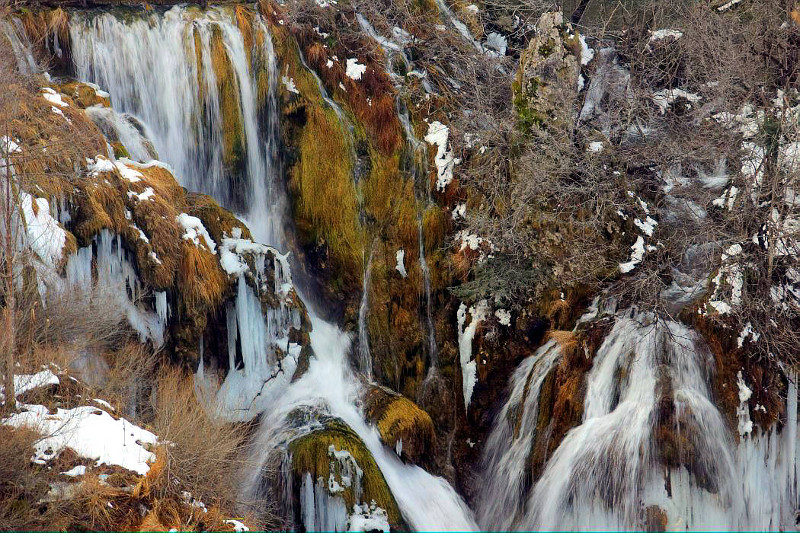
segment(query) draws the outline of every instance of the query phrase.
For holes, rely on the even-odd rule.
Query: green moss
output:
[[[295,475],[300,476],[309,472],[314,480],[320,477],[328,479],[332,468],[331,464],[330,445],[336,450],[349,452],[364,473],[361,481],[363,502],[375,501],[377,505],[386,510],[393,528],[402,525],[402,518],[396,502],[385,480],[372,455],[355,432],[340,420],[334,419],[326,422],[324,428],[298,438],[290,443],[289,447],[292,457],[292,468]],[[351,508],[356,501],[352,490],[346,490],[342,494],[348,507]]]

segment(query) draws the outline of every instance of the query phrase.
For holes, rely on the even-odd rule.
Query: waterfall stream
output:
[[[588,376],[582,421],[567,434],[545,466],[540,478],[527,490],[522,475],[535,433],[540,383],[557,358],[553,340],[520,365],[512,379],[511,394],[496,423],[484,453],[485,480],[478,510],[482,527],[525,530],[580,529],[642,529],[657,509],[665,514],[669,529],[794,529],[797,501],[797,391],[794,383],[789,382],[784,432],[742,434],[738,445],[712,400],[709,382],[713,358],[698,335],[682,324],[647,314],[628,311],[617,315],[615,324],[598,351]],[[683,449],[677,460],[679,466],[662,464],[669,443],[658,430],[674,431]],[[673,408],[675,421],[663,420],[663,405]],[[747,397],[740,375],[740,399]],[[516,426],[512,413],[522,417]]]
[[[277,166],[276,141],[278,113],[274,100],[278,69],[266,25],[256,16],[258,27],[267,37],[261,47],[248,51],[231,12],[219,7],[203,11],[177,6],[163,13],[119,18],[110,13],[95,14],[75,13],[70,28],[77,77],[99,85],[110,92],[117,109],[138,118],[161,158],[172,166],[183,186],[213,195],[222,205],[240,212],[257,240],[279,246],[284,240],[282,223],[286,202],[275,183]],[[263,353],[271,331],[261,318],[258,301],[240,277],[238,302],[228,313],[230,345],[241,343],[245,366],[234,371],[234,357],[231,353],[230,371],[220,395],[250,399],[246,410],[252,410],[254,397],[259,396],[257,406],[263,413],[253,450],[255,462],[265,463],[278,448],[285,445],[290,426],[287,417],[300,406],[310,406],[342,420],[360,437],[376,461],[406,521],[412,528],[431,530],[468,530],[476,527],[470,510],[449,484],[414,465],[406,464],[381,442],[377,429],[368,425],[357,403],[364,387],[347,362],[352,338],[334,325],[320,319],[309,304],[309,313],[313,328],[310,339],[315,355],[302,378],[291,384],[288,370],[264,387],[272,363],[270,352]],[[237,113],[242,118],[241,131],[230,132],[230,104],[220,92],[213,59],[220,37],[233,75]],[[332,500],[300,498],[305,525],[313,529],[345,528],[347,515],[332,507],[321,512],[316,506]],[[244,142],[245,161],[238,191],[223,152],[225,135],[240,134]],[[245,496],[255,492],[263,481],[261,468],[253,468],[243,481]],[[260,101],[258,69],[267,69],[270,79],[268,102]],[[279,267],[277,287],[289,281],[288,274]],[[205,379],[201,360],[197,379]],[[252,383],[262,385],[254,396]],[[255,372],[257,380],[246,378]],[[313,489],[309,483],[302,493]]]

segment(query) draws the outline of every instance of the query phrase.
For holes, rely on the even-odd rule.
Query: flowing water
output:
[[[97,84],[111,93],[115,108],[138,119],[161,158],[172,166],[178,179],[188,188],[206,192],[243,215],[256,239],[278,246],[284,241],[282,220],[285,201],[275,183],[277,166],[276,141],[278,114],[273,102],[278,71],[269,36],[260,49],[248,51],[230,12],[220,8],[206,11],[177,7],[160,14],[118,18],[111,14],[75,14],[70,27],[76,69],[80,78]],[[315,355],[306,373],[295,383],[288,382],[294,367],[276,373],[272,346],[287,341],[280,336],[298,319],[290,314],[262,317],[257,297],[240,278],[236,304],[228,309],[229,346],[242,346],[243,367],[237,368],[233,351],[230,355],[229,374],[217,396],[241,403],[231,406],[227,413],[264,411],[253,449],[254,460],[264,463],[285,445],[294,432],[286,417],[305,405],[341,419],[357,433],[374,457],[406,521],[412,528],[434,530],[466,530],[476,528],[469,508],[444,480],[431,475],[421,468],[403,463],[395,453],[382,444],[377,430],[366,423],[357,402],[363,393],[363,380],[352,371],[347,360],[352,338],[334,325],[321,320],[309,305],[312,324],[311,342]],[[224,108],[211,60],[214,41],[220,37],[234,76],[246,156],[243,192],[232,186],[221,149],[226,121],[220,110]],[[346,527],[347,511],[331,499],[313,495],[313,481],[303,485],[300,513],[306,526],[318,529]],[[255,494],[264,481],[261,468],[254,468],[243,481],[245,495]],[[267,67],[270,77],[270,102],[260,101],[256,72]],[[275,285],[282,288],[291,282],[285,257],[278,257]],[[202,390],[205,378],[202,359],[197,375]],[[255,18],[260,30],[269,35],[261,19]],[[365,295],[368,287],[369,265],[365,277]],[[267,115],[266,125],[258,117]],[[293,345],[283,347],[291,354]]]
[[[554,361],[553,346],[547,344],[519,367],[513,378],[511,394],[495,425],[484,454],[486,476],[479,512],[482,527],[509,529],[641,529],[664,511],[669,529],[793,529],[797,504],[797,391],[793,382],[788,386],[787,419],[783,432],[743,433],[738,444],[713,401],[709,384],[714,360],[698,335],[679,323],[629,311],[617,316],[615,325],[598,350],[589,373],[582,420],[566,436],[547,463],[541,477],[528,488],[517,472],[523,471],[532,440],[538,438],[534,427],[538,406],[538,387]],[[740,380],[740,409],[748,419],[746,385]],[[671,431],[679,450],[669,450]],[[671,452],[678,455],[665,462],[664,457]]]

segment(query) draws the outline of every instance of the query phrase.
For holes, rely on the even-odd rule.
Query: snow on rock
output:
[[[65,475],[71,477],[83,476],[86,472],[86,465],[78,465],[67,471],[61,473],[61,475]]]
[[[25,192],[20,192],[20,204],[25,219],[27,243],[30,247],[46,265],[55,268],[61,259],[64,245],[67,237],[66,232],[51,215],[49,203],[46,199],[33,197]]]
[[[154,195],[154,190],[150,187],[146,187],[144,191],[140,193],[137,193],[130,191],[127,192],[129,198],[138,200],[139,201],[145,201],[149,199],[153,199]]]
[[[47,87],[42,88],[42,96],[49,102],[54,105],[61,107],[68,107],[68,104],[62,100],[61,95],[51,88]]]
[[[362,75],[366,72],[366,65],[359,64],[357,58],[348,58],[346,62],[346,75],[352,79],[357,81],[361,79]]]
[[[119,161],[114,164],[121,176],[121,177],[131,183],[135,183],[140,181],[143,176],[140,172],[134,169],[130,168],[125,164]]]
[[[655,31],[651,31],[651,35],[649,41],[652,42],[670,38],[677,40],[683,36],[683,32],[678,30],[670,29],[660,29]]]
[[[230,520],[225,520],[224,522],[233,526],[234,526],[234,531],[237,532],[246,532],[250,531],[250,529],[240,521],[233,519],[228,519]]]
[[[112,172],[116,168],[113,162],[104,157],[105,156],[98,155],[96,159],[86,158],[87,166],[87,170],[91,176],[97,176],[101,173]]]
[[[634,224],[645,234],[649,237],[653,236],[654,229],[658,222],[649,216],[647,216],[644,222],[639,219],[635,219]]]
[[[396,266],[395,268],[400,274],[403,278],[407,278],[407,272],[404,265],[404,260],[405,252],[403,249],[399,249],[396,253]]]
[[[287,91],[291,93],[297,94],[299,95],[300,93],[295,84],[294,80],[290,77],[282,76],[282,82]]]
[[[387,512],[376,504],[374,500],[369,504],[364,503],[364,505],[354,504],[353,508],[353,512],[348,519],[348,531],[357,532],[380,531],[388,533],[390,529]]]
[[[462,387],[465,405],[465,408],[468,408],[475,385],[477,381],[477,362],[472,359],[472,343],[478,327],[481,322],[488,318],[489,308],[488,304],[486,300],[481,300],[476,305],[469,308],[462,302],[457,312],[457,325],[460,361],[462,372]],[[471,317],[470,323],[465,327],[468,312]]]
[[[658,107],[661,114],[665,114],[671,105],[680,98],[687,100],[690,103],[697,103],[701,98],[701,96],[686,91],[681,89],[663,89],[653,93],[652,100]]]
[[[645,252],[644,239],[642,236],[638,236],[636,242],[631,247],[632,250],[629,262],[619,264],[619,268],[622,273],[627,273],[633,270],[643,259]]]
[[[206,248],[213,254],[216,254],[216,244],[207,231],[202,222],[199,218],[189,215],[186,213],[181,213],[176,217],[176,221],[183,227],[185,231],[183,239],[192,241],[197,246],[201,246],[200,237],[204,240]]]
[[[501,309],[497,309],[494,314],[497,318],[499,323],[504,326],[511,326],[511,313],[509,310]]]
[[[452,180],[454,166],[461,161],[454,157],[453,153],[447,149],[449,131],[448,127],[438,121],[434,121],[429,124],[428,131],[424,139],[430,144],[437,146],[437,153],[435,157],[435,164],[437,168],[437,180],[436,187],[438,191],[443,192]]]
[[[752,342],[757,342],[760,336],[753,328],[751,323],[747,321],[747,323],[743,328],[737,340],[737,344],[739,348],[743,348],[744,343],[749,336],[752,340]]]
[[[82,406],[71,409],[58,409],[52,415],[44,405],[22,405],[23,411],[12,415],[2,420],[2,424],[18,428],[25,427],[41,434],[42,438],[34,444],[35,453],[32,459],[36,464],[43,464],[56,457],[63,449],[70,448],[82,457],[95,460],[97,465],[117,465],[142,475],[149,471],[149,463],[155,460],[155,455],[146,449],[145,445],[155,445],[158,439],[154,434],[135,425],[123,418],[115,419],[105,411],[91,406]]]

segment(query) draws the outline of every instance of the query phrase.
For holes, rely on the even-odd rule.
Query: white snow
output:
[[[285,76],[282,76],[282,82],[285,88],[291,93],[297,94],[299,95],[300,93],[295,84],[293,78]]]
[[[429,144],[437,146],[437,153],[435,157],[435,164],[437,168],[437,180],[436,187],[438,191],[443,192],[446,188],[453,178],[453,167],[461,161],[454,157],[452,151],[447,150],[449,131],[448,127],[437,121],[434,121],[429,124],[428,132],[424,138]]]
[[[357,58],[348,58],[346,64],[346,75],[354,80],[360,80],[362,76],[366,71],[366,65],[359,64]]]
[[[84,475],[86,471],[86,465],[78,465],[67,471],[61,473],[61,475],[67,475],[65,476],[75,477]]]
[[[486,300],[482,300],[468,309],[464,303],[461,304],[457,312],[457,325],[460,361],[462,372],[462,386],[465,408],[468,408],[475,385],[477,381],[477,362],[472,359],[472,343],[478,327],[480,323],[488,317],[489,306]],[[465,327],[467,312],[471,317],[471,322]]]
[[[684,33],[678,30],[670,29],[659,29],[661,30],[651,31],[650,42],[656,41],[668,38],[680,39]]]
[[[632,271],[642,260],[645,253],[644,244],[644,240],[642,236],[638,236],[636,242],[631,247],[632,251],[629,262],[623,263],[619,263],[620,272],[625,273]]]
[[[3,154],[21,153],[22,150],[18,144],[8,136],[2,136],[0,139],[0,150],[2,150]]]
[[[52,385],[58,385],[60,382],[58,377],[49,370],[43,370],[38,373],[29,375],[25,374],[13,376],[14,388],[15,396],[19,396],[31,390],[42,387]],[[0,385],[0,400],[5,400],[4,388]]]
[[[52,88],[46,87],[42,89],[42,96],[49,102],[54,105],[61,107],[68,107],[68,104],[62,100],[61,95],[52,89]]]
[[[234,531],[237,532],[246,532],[250,531],[248,527],[241,522],[237,520],[233,519],[223,521],[226,523],[234,526]]]
[[[407,272],[404,265],[404,259],[405,253],[404,249],[399,249],[396,253],[396,266],[395,268],[400,274],[403,278],[407,278]]]
[[[25,219],[27,243],[43,262],[54,269],[61,260],[64,245],[66,241],[66,232],[51,215],[49,203],[46,199],[40,198],[35,199],[30,195],[24,192],[20,192],[20,204]]]
[[[134,198],[140,201],[144,201],[149,199],[153,199],[154,195],[154,190],[150,187],[146,187],[144,191],[140,193],[137,193],[130,191],[127,193],[128,197],[132,199]]]
[[[207,231],[202,222],[199,218],[189,215],[186,213],[182,213],[176,216],[176,221],[183,227],[185,231],[183,239],[192,241],[197,246],[201,246],[200,238],[202,237],[205,242],[205,245],[212,254],[216,254],[216,244]]]
[[[737,344],[739,348],[742,348],[746,339],[749,337],[752,339],[752,342],[757,342],[761,335],[753,329],[751,322],[747,322],[747,324],[743,328],[737,340]]]
[[[353,512],[348,519],[348,531],[356,532],[379,531],[388,533],[390,529],[387,512],[382,508],[377,506],[374,500],[369,504],[364,503],[364,505],[354,504],[353,508]]]
[[[55,457],[66,448],[74,450],[79,456],[95,460],[97,465],[117,465],[142,475],[149,471],[148,463],[155,460],[155,455],[146,449],[144,445],[156,445],[157,439],[155,435],[129,422],[123,418],[115,419],[106,412],[96,407],[82,406],[71,409],[58,409],[52,415],[44,405],[22,405],[23,411],[12,415],[2,420],[3,424],[18,428],[25,427],[40,433],[43,437],[34,444],[35,452],[32,460],[38,464],[44,464]]]
[[[740,403],[736,410],[738,421],[738,431],[741,437],[751,433],[753,428],[753,424],[750,418],[747,402],[752,397],[752,391],[746,384],[743,379],[741,370],[737,375],[738,396]]]
[[[718,7],[717,9],[720,13],[726,11],[735,5],[739,3],[740,3],[741,0],[730,0],[730,1],[723,5]]]
[[[119,161],[116,161],[115,165],[120,174],[122,178],[132,183],[140,182],[143,176],[140,172],[129,167],[125,164]]]
[[[509,310],[501,309],[497,309],[494,313],[498,320],[501,325],[506,326],[511,326],[511,313]]]
[[[604,148],[604,143],[600,141],[593,141],[588,144],[587,151],[590,152],[602,152]]]
[[[96,176],[101,173],[112,172],[116,168],[113,162],[109,160],[103,156],[99,155],[95,160],[88,158],[86,159],[87,163],[87,170],[91,176]]]
[[[581,47],[581,51],[580,55],[581,65],[586,66],[594,57],[594,50],[589,47],[583,35],[579,35],[579,39]]]
[[[649,216],[647,216],[644,222],[639,219],[634,219],[634,224],[644,233],[649,237],[652,237],[654,229],[658,222]]]
[[[695,103],[701,100],[701,96],[681,89],[663,89],[653,93],[652,100],[659,108],[661,114],[664,114],[677,99],[682,98],[691,103]]]

